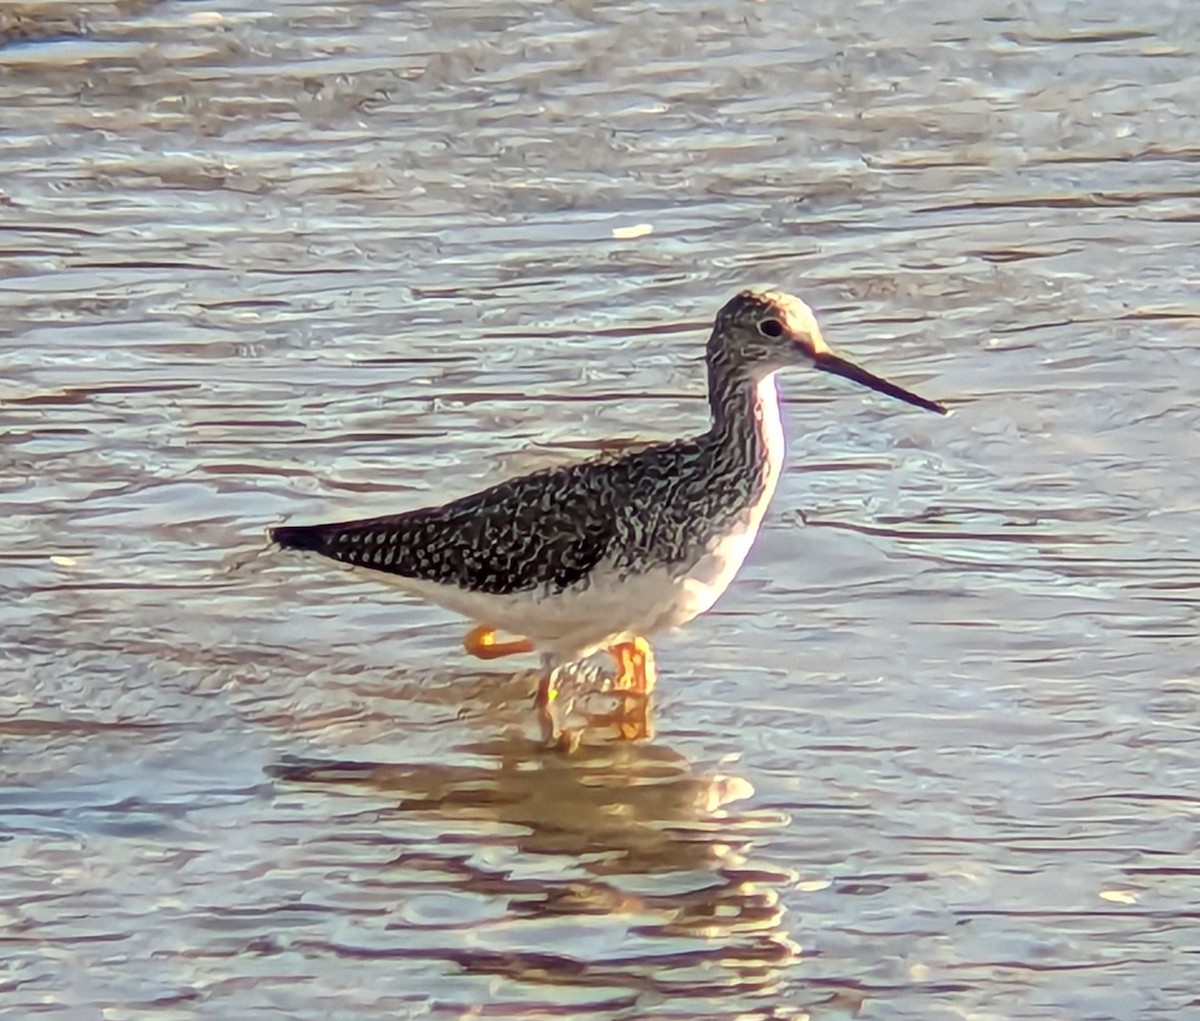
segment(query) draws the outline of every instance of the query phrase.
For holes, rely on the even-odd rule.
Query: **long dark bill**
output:
[[[852,362],[832,353],[821,353],[814,360],[815,367],[842,377],[908,403],[941,414],[946,414],[947,410],[943,405],[923,398],[860,367]]]

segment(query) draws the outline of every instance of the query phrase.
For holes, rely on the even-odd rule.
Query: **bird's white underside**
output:
[[[732,580],[755,540],[759,522],[746,520],[714,542],[690,569],[655,568],[642,573],[628,574],[601,563],[589,576],[587,584],[549,595],[536,591],[502,595],[472,592],[453,586],[385,574],[382,579],[406,592],[471,619],[529,639],[537,649],[559,662],[575,661],[624,638],[649,635],[680,626],[709,609]],[[378,572],[370,572],[373,579],[382,578]]]

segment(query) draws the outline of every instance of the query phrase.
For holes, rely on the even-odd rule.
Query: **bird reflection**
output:
[[[602,915],[621,925],[620,954],[597,961],[573,956],[569,937],[560,946],[545,946],[545,925],[533,927],[542,937],[517,950],[487,951],[475,944],[427,951],[432,956],[450,959],[466,970],[555,985],[619,987],[674,996],[716,996],[765,990],[778,980],[778,970],[796,957],[798,949],[787,936],[778,890],[794,878],[785,870],[749,860],[758,833],[785,820],[762,812],[730,810],[729,806],[754,794],[745,778],[696,770],[684,756],[660,745],[620,743],[581,745],[568,755],[519,733],[458,747],[454,762],[388,763],[288,760],[273,772],[290,783],[381,794],[391,808],[375,813],[381,842],[415,813],[435,820],[443,835],[414,847],[410,842],[372,881],[402,898],[419,872],[421,891],[438,887],[498,900],[505,919],[549,921]]]

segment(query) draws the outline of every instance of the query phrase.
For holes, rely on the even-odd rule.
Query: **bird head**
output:
[[[708,356],[711,363],[737,369],[760,379],[782,369],[810,366],[842,377],[892,397],[944,415],[946,408],[873,374],[833,352],[825,341],[812,310],[801,300],[784,292],[772,290],[746,290],[735,296],[718,312],[708,347]]]

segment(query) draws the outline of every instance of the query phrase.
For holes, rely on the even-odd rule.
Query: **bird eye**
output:
[[[766,319],[758,322],[758,329],[760,333],[769,338],[777,338],[781,337],[784,331],[782,324],[778,320],[772,319]]]

